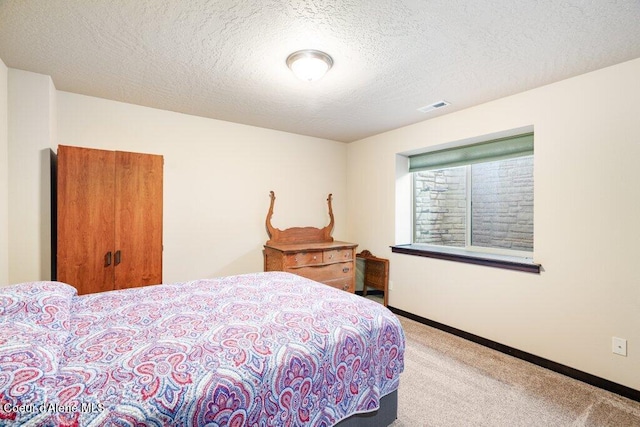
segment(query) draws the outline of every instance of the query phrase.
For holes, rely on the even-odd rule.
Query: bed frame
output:
[[[392,392],[381,398],[380,403],[380,407],[377,411],[366,413],[352,415],[352,416],[338,423],[335,427],[386,427],[393,423],[397,418],[397,390]]]

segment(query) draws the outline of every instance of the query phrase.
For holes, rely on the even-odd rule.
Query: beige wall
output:
[[[9,173],[8,190],[8,226],[9,283],[50,279],[51,265],[51,239],[50,150],[55,140],[55,128],[53,119],[55,112],[55,89],[49,76],[12,69],[8,69],[8,169]]]
[[[0,58],[0,287],[9,284],[9,264],[8,215],[8,181],[9,177],[8,172],[8,110],[7,106],[8,98],[8,69]]]
[[[333,192],[336,227],[333,234],[336,239],[346,238],[346,145],[342,143],[148,108],[63,92],[57,92],[58,144],[160,154],[164,156],[164,281],[169,282],[259,271],[263,269],[262,246],[268,238],[264,223],[269,206],[269,191],[274,190],[277,197],[273,222],[277,228],[308,225],[322,227],[329,222],[326,200],[328,194]]]
[[[390,258],[390,273],[394,288],[390,293],[390,305],[407,311],[636,389],[640,389],[640,282],[637,268],[638,242],[640,238],[640,169],[636,164],[640,156],[640,63],[638,59],[472,108],[402,128],[353,143],[348,146],[349,237],[377,255]],[[533,125],[535,133],[535,259],[545,270],[539,275],[391,253],[389,245],[408,242],[406,230],[400,223],[409,221],[406,203],[396,207],[396,198],[402,199],[408,182],[406,173],[397,172],[397,154],[426,147]],[[612,335],[628,339],[628,358],[612,354]]]
[[[640,227],[636,219],[640,208],[640,170],[634,163],[640,156],[640,125],[638,121],[640,59],[534,90],[359,141],[346,144],[54,91],[50,77],[0,67],[0,104],[5,89],[9,114],[0,113],[0,166],[5,152],[10,179],[0,177],[0,202],[11,206],[4,221],[0,211],[0,231],[9,228],[9,238],[0,243],[9,247],[9,272],[2,272],[10,282],[48,278],[47,173],[43,152],[60,144],[163,154],[165,160],[164,265],[166,282],[262,270],[261,246],[267,238],[264,226],[269,190],[277,191],[275,226],[326,225],[326,194],[333,192],[336,218],[335,238],[359,242],[359,248],[392,259],[390,305],[640,390],[640,320],[640,291],[635,266]],[[535,257],[545,270],[537,275],[390,253],[389,245],[407,242],[406,229],[399,220],[408,216],[408,206],[394,203],[402,193],[396,183],[408,180],[405,173],[397,175],[398,153],[533,125],[535,132]],[[630,341],[628,358],[611,354],[611,336],[620,336]],[[3,142],[2,127],[7,115],[7,140]]]

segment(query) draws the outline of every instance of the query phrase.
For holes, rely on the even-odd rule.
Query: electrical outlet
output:
[[[614,354],[622,355],[623,356],[627,356],[627,340],[622,338],[614,337],[612,337],[612,350]]]
[[[388,284],[388,288],[389,290],[393,290],[394,286],[393,285],[393,281],[390,280]]]

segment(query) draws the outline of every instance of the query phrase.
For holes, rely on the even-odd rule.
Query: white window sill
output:
[[[541,265],[533,262],[532,259],[514,256],[482,253],[462,249],[429,245],[411,244],[391,246],[392,252],[410,255],[426,257],[480,265],[540,274],[541,269]]]

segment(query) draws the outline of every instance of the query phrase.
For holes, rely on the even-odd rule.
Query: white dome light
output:
[[[286,60],[287,65],[297,77],[303,80],[311,82],[319,79],[333,66],[333,59],[327,54],[317,50],[301,50],[293,53]]]

